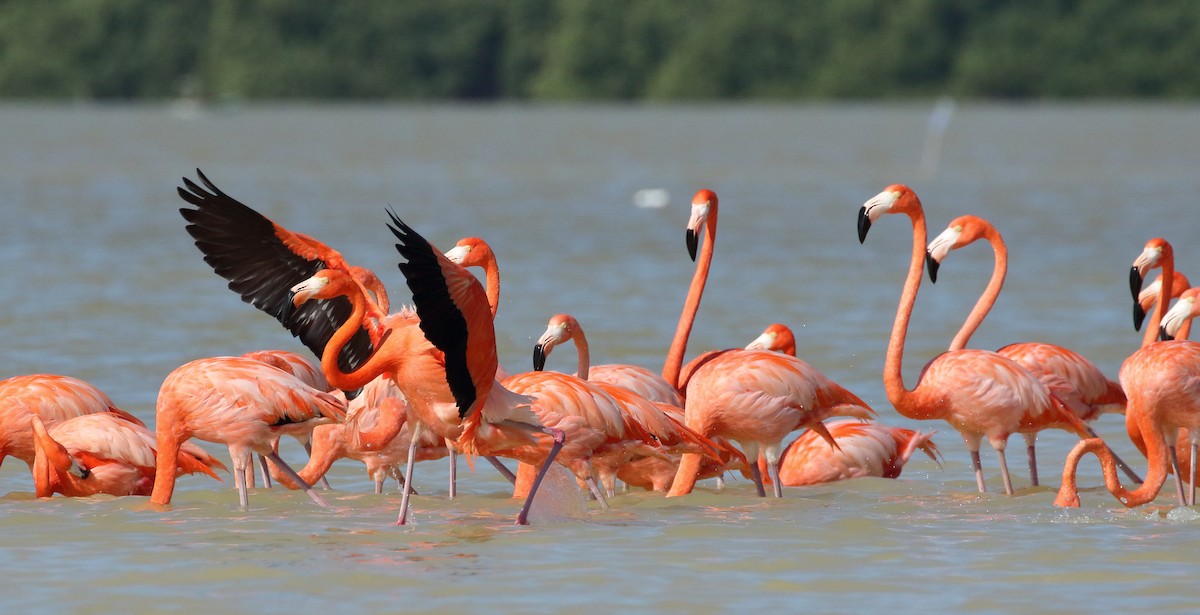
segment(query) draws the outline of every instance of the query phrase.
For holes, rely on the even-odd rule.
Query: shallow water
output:
[[[332,510],[317,509],[303,494],[260,488],[251,493],[251,512],[239,511],[232,481],[182,477],[171,511],[153,511],[143,498],[35,499],[25,465],[12,459],[0,467],[0,527],[5,535],[4,603],[20,611],[54,605],[59,612],[284,612],[330,608],[366,612],[687,610],[707,613],[737,608],[991,612],[1186,608],[1194,603],[1197,510],[1173,507],[1169,491],[1152,506],[1126,512],[1102,489],[1098,464],[1089,458],[1081,470],[1083,509],[1065,512],[1052,506],[1061,463],[1074,438],[1055,431],[1038,440],[1043,487],[1030,488],[1019,438],[1008,449],[1018,496],[976,493],[965,447],[947,424],[907,421],[888,406],[879,374],[912,236],[905,219],[885,217],[859,246],[853,222],[861,203],[891,182],[909,182],[925,202],[931,237],[962,212],[985,215],[1004,233],[1012,254],[1006,291],[971,345],[985,349],[1033,339],[1063,344],[1092,359],[1112,377],[1141,338],[1131,328],[1127,268],[1149,237],[1168,237],[1185,274],[1195,259],[1187,242],[1198,230],[1200,108],[1189,106],[960,106],[954,114],[934,173],[920,170],[929,106],[679,107],[249,107],[194,111],[152,107],[46,107],[0,106],[0,257],[7,263],[2,376],[41,372],[75,375],[97,384],[122,406],[152,424],[155,393],[166,374],[189,359],[266,348],[302,349],[274,320],[238,300],[203,262],[183,228],[175,186],[199,166],[218,186],[292,230],[315,235],[381,275],[397,303],[406,299],[383,209],[388,205],[444,250],[461,236],[483,235],[498,253],[505,283],[497,326],[502,362],[511,371],[529,369],[532,343],[555,312],[572,312],[588,331],[594,359],[660,367],[692,270],[682,242],[688,202],[696,188],[711,187],[722,197],[717,257],[689,352],[744,345],[772,321],[795,328],[802,357],[873,405],[886,423],[937,431],[945,467],[915,457],[898,480],[867,479],[786,491],[782,501],[756,499],[748,482],[733,478],[719,494],[710,480],[685,499],[629,491],[601,512],[560,475],[536,505],[531,528],[511,527],[517,506],[491,467],[462,471],[459,499],[446,500],[444,462],[419,465],[412,526],[396,528],[397,488],[375,496],[360,464],[339,461],[330,476]],[[975,245],[948,258],[936,286],[923,285],[907,348],[907,381],[949,341],[991,271],[991,250]],[[1123,457],[1144,469],[1117,416],[1095,425]],[[665,209],[638,209],[630,197],[642,188],[665,188],[671,201]],[[988,486],[999,487],[995,455],[984,447]],[[551,358],[551,368],[572,369],[566,348]]]

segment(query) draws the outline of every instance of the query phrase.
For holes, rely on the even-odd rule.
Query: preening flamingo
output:
[[[1096,365],[1074,351],[1057,345],[1040,342],[1018,342],[1000,348],[997,353],[1018,363],[1040,380],[1071,410],[1071,414],[1059,416],[1055,413],[1043,414],[1039,417],[1026,417],[1020,430],[1026,442],[1031,485],[1038,485],[1035,443],[1039,431],[1055,427],[1072,432],[1083,438],[1100,436],[1087,423],[1097,419],[1103,413],[1124,413],[1126,397],[1119,384],[1108,379]],[[1008,266],[1008,249],[1000,233],[990,222],[978,216],[966,215],[952,220],[947,228],[929,243],[926,260],[931,282],[936,282],[940,265],[951,251],[963,248],[979,240],[987,240],[995,254],[993,272],[986,288],[950,344],[949,351],[959,350],[965,347],[994,305],[1003,286]],[[1117,463],[1132,480],[1141,480],[1114,452]]]
[[[647,476],[639,476],[637,471],[625,471],[624,475],[640,487],[649,484],[656,490],[666,490],[670,485],[681,454],[691,452],[707,455],[718,467],[723,469],[723,448],[726,457],[739,458],[741,453],[728,454],[730,447],[712,441],[697,434],[682,423],[683,411],[674,405],[654,399],[632,386],[593,378],[594,371],[590,364],[589,346],[586,335],[578,320],[568,314],[558,314],[550,318],[546,330],[535,345],[533,360],[535,371],[542,371],[552,348],[569,341],[574,342],[577,350],[577,377],[595,384],[614,398],[627,418],[635,423],[641,432],[649,433],[657,444],[649,453],[630,460],[619,466],[615,476],[619,478],[624,468],[642,457],[653,457],[670,462],[670,478],[662,474],[660,464],[638,464],[641,471],[653,473]],[[661,381],[660,376],[646,370],[641,371]],[[609,494],[613,493],[613,483],[606,482]],[[634,380],[634,386],[646,380]]]
[[[73,377],[48,374],[33,374],[12,377],[0,381],[0,463],[7,456],[17,457],[29,465],[31,470],[34,463],[35,453],[32,417],[37,416],[47,425],[78,416],[96,413],[108,413],[135,424],[143,425],[142,421],[115,406],[108,396],[92,384]]]
[[[777,498],[783,496],[777,474],[783,438],[803,426],[815,430],[836,447],[821,420],[840,414],[866,419],[874,413],[863,401],[796,357],[760,350],[733,349],[717,353],[697,368],[686,385],[685,425],[706,438],[723,437],[738,443],[748,460],[756,460],[761,450],[766,460]],[[705,189],[697,192],[693,199],[686,234],[689,253],[694,259],[703,232],[703,244],[681,318],[664,367],[664,378],[679,385],[682,360],[706,282],[715,243],[718,214],[718,198],[713,191]],[[689,494],[694,487],[700,467],[701,454],[685,452],[668,496]],[[765,496],[762,478],[756,464],[750,463],[758,495]]]
[[[151,494],[156,473],[155,434],[144,426],[105,412],[73,417],[47,426],[35,415],[32,420],[36,451],[33,472],[37,497],[49,497],[55,492],[69,497],[85,497],[101,493],[117,496],[137,495],[146,496]],[[181,445],[176,475],[202,473],[220,480],[213,470],[227,468],[203,449],[191,443]]]
[[[188,223],[186,229],[214,272],[228,281],[228,286],[245,301],[275,318],[318,357],[335,328],[350,316],[350,302],[343,298],[311,303],[293,310],[288,303],[290,288],[325,268],[346,272],[368,296],[367,315],[337,359],[343,371],[357,367],[370,355],[382,332],[381,322],[390,309],[386,289],[376,275],[368,269],[347,264],[339,252],[310,236],[291,232],[220,190],[197,168],[197,174],[204,188],[183,177],[184,187],[176,188],[180,198],[197,208],[180,208],[180,213]]]
[[[307,358],[292,351],[272,349],[253,351],[242,354],[241,357],[260,361],[291,374],[314,389],[329,392],[331,388],[317,365]],[[296,439],[311,458],[312,453],[311,435],[312,428],[304,426],[297,426],[291,429],[280,429],[281,435],[289,435]],[[270,487],[272,473],[266,458],[259,456],[264,486]],[[245,478],[248,488],[255,487],[254,474],[249,468]],[[325,488],[329,488],[329,484],[322,475],[321,480]],[[278,440],[272,447],[278,451]]]
[[[353,312],[336,326],[323,348],[321,367],[330,383],[344,390],[356,390],[382,374],[391,377],[409,401],[411,416],[443,438],[453,440],[464,453],[481,455],[536,443],[535,434],[545,433],[553,441],[537,480],[516,520],[525,525],[537,484],[565,441],[563,432],[544,425],[529,407],[532,400],[507,390],[495,379],[497,359],[494,327],[485,291],[472,274],[449,260],[415,231],[390,212],[392,223],[389,228],[400,242],[396,246],[404,260],[399,266],[413,295],[416,313],[403,311],[388,318],[387,329],[374,353],[356,369],[346,373],[336,359],[368,317],[365,291],[344,272],[325,269],[293,287],[291,304],[300,307],[314,299],[348,297]],[[398,523],[405,523],[411,476],[407,477]],[[415,452],[410,445],[408,472]]]
[[[923,208],[916,194],[908,186],[893,184],[864,203],[858,214],[858,237],[863,243],[872,224],[884,214],[905,214],[910,218],[913,229],[912,254],[887,350],[883,378],[888,399],[902,416],[918,420],[943,419],[959,432],[970,453],[979,491],[986,492],[979,452],[981,441],[985,436],[997,453],[1006,494],[1013,493],[1004,453],[1008,437],[1019,432],[1029,419],[1040,421],[1054,413],[1070,413],[1044,384],[1013,360],[990,351],[963,349],[944,352],[925,364],[915,387],[909,391],[903,384],[902,363],[905,338],[921,281],[926,254],[927,232]]]
[[[797,355],[796,341],[792,329],[781,323],[773,323],[766,328],[762,334],[750,342],[745,348],[749,350],[769,350],[793,356]]]
[[[803,486],[867,476],[890,478],[897,478],[915,451],[920,450],[940,465],[938,449],[931,439],[935,432],[924,433],[913,430],[885,425],[873,421],[839,420],[826,423],[826,428],[840,447],[835,451],[814,432],[806,432],[789,444],[782,454],[779,473],[780,482],[787,486]]]
[[[253,453],[267,457],[296,482],[302,482],[274,450],[273,445],[283,431],[299,424],[309,429],[318,424],[339,421],[345,419],[345,401],[332,394],[313,389],[291,374],[256,360],[234,357],[213,357],[192,361],[176,369],[167,376],[160,388],[156,405],[157,468],[151,502],[167,506],[172,498],[182,445],[190,438],[225,444],[229,448],[241,507],[246,510],[249,506],[245,475]],[[328,504],[305,483],[305,491],[319,506]]]

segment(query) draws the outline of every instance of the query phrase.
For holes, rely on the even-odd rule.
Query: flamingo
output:
[[[210,266],[243,300],[275,318],[318,357],[336,326],[350,316],[351,306],[346,299],[337,299],[309,304],[294,310],[288,305],[289,289],[322,269],[334,269],[347,273],[368,297],[367,314],[337,360],[344,370],[354,369],[368,358],[383,332],[382,321],[389,312],[389,302],[385,287],[370,269],[348,264],[339,252],[315,238],[288,230],[223,192],[197,168],[202,187],[185,177],[177,192],[182,199],[197,208],[180,208],[180,213],[188,223],[186,229]]]
[[[775,497],[783,497],[777,473],[783,437],[802,427],[813,429],[837,447],[821,421],[838,413],[865,419],[875,413],[864,402],[798,358],[764,350],[731,349],[717,353],[697,368],[686,385],[685,404],[685,425],[707,439],[719,436],[737,442],[748,460],[757,459],[761,450],[767,462]],[[689,254],[695,259],[701,231],[704,235],[703,246],[685,302],[684,310],[664,366],[663,378],[679,387],[682,359],[706,282],[715,243],[718,213],[717,194],[703,188],[694,195],[686,233]],[[702,456],[697,453],[684,453],[668,496],[680,496],[691,492],[696,482]],[[750,463],[758,496],[766,496],[761,475],[756,464]]]
[[[1152,501],[1161,490],[1171,465],[1175,466],[1178,499],[1181,505],[1195,505],[1195,455],[1200,434],[1200,343],[1181,340],[1171,340],[1146,345],[1127,358],[1121,367],[1119,378],[1128,396],[1126,422],[1137,425],[1137,431],[1144,440],[1149,467],[1145,482],[1135,490],[1127,490],[1120,484],[1112,457],[1101,441],[1090,439],[1079,442],[1067,456],[1063,472],[1063,481],[1055,501],[1059,507],[1076,507],[1080,505],[1076,475],[1081,458],[1089,452],[1095,453],[1101,463],[1106,487],[1125,507],[1135,507]],[[1168,443],[1182,430],[1187,430],[1192,457],[1189,475],[1190,492],[1185,499],[1175,451]],[[1159,305],[1165,305],[1169,293],[1161,293]],[[1179,310],[1183,313],[1189,312],[1194,306],[1183,305]]]
[[[867,476],[897,478],[915,451],[920,450],[940,465],[938,449],[931,439],[936,432],[924,433],[904,428],[889,426],[872,421],[838,420],[826,424],[828,430],[840,447],[835,451],[814,432],[806,432],[788,445],[781,457],[779,475],[782,484],[788,486],[803,486]]]
[[[49,374],[31,374],[11,377],[0,381],[0,463],[8,456],[13,456],[25,462],[32,469],[35,457],[35,446],[31,419],[36,416],[47,425],[78,416],[96,413],[108,413],[135,424],[144,425],[141,421],[132,415],[116,407],[109,397],[94,385],[74,377]]]
[[[412,415],[419,421],[410,443],[408,470],[410,474],[420,428],[427,427],[440,437],[454,441],[465,453],[482,455],[535,443],[535,434],[548,434],[553,442],[516,522],[525,525],[533,498],[544,474],[564,443],[564,432],[544,425],[530,407],[533,400],[505,389],[495,378],[498,363],[493,322],[484,289],[470,272],[446,259],[431,244],[389,211],[399,253],[407,260],[399,265],[413,296],[415,312],[405,310],[390,317],[376,350],[358,368],[346,373],[337,359],[367,318],[367,293],[345,272],[326,268],[291,288],[292,298],[288,303],[299,308],[314,299],[347,298],[353,308],[350,316],[339,322],[323,346],[320,366],[331,384],[344,390],[356,390],[382,374],[392,379],[408,399]],[[406,476],[398,524],[406,523],[411,476]]]
[[[117,496],[150,495],[156,471],[155,449],[156,435],[144,426],[105,412],[73,417],[47,426],[35,415],[31,420],[34,435],[35,455],[33,472],[37,497],[49,497],[55,492],[69,497],[85,497],[101,493]],[[203,473],[220,481],[214,470],[227,468],[198,446],[186,442],[180,450],[177,474]]]
[[[232,459],[240,506],[249,509],[245,476],[252,452],[267,457],[297,483],[303,482],[273,449],[273,445],[282,432],[298,424],[310,429],[317,424],[339,421],[345,419],[345,402],[337,396],[311,388],[291,374],[256,360],[234,357],[212,357],[192,361],[176,369],[167,376],[159,391],[156,406],[157,458],[155,479],[150,502],[164,506],[169,504],[173,494],[182,444],[193,437],[206,441],[227,444]],[[305,483],[304,489],[317,505],[327,506],[326,502]]]
[[[585,332],[577,319],[568,314],[557,314],[550,318],[546,330],[535,345],[533,361],[535,371],[542,371],[552,348],[569,341],[574,342],[577,350],[577,377],[595,384],[615,399],[626,416],[654,438],[658,446],[647,455],[638,456],[662,459],[668,456],[669,476],[662,472],[659,464],[639,464],[640,471],[650,475],[639,475],[639,470],[623,472],[637,485],[651,485],[654,490],[666,491],[670,486],[680,455],[686,452],[706,454],[720,469],[724,457],[728,458],[730,447],[716,443],[695,433],[682,422],[683,411],[676,406],[655,399],[639,390],[614,382],[594,379],[590,363],[589,346]],[[618,468],[615,477],[620,477],[622,468],[638,459],[630,459]],[[614,493],[611,482],[606,482],[610,496]],[[643,369],[644,373],[661,380],[660,376]],[[674,392],[673,388],[667,385],[667,390]],[[735,458],[741,454],[734,452]]]
[[[1070,413],[1042,382],[1014,361],[995,352],[971,349],[948,350],[928,362],[923,369],[914,388],[908,390],[903,383],[902,364],[905,338],[921,280],[926,253],[927,232],[923,208],[917,195],[906,185],[893,184],[864,203],[858,214],[858,237],[863,242],[873,222],[885,214],[905,214],[910,218],[913,228],[913,246],[910,264],[901,295],[886,355],[883,378],[888,399],[901,415],[916,420],[943,419],[958,431],[970,453],[979,492],[986,492],[979,452],[982,439],[986,437],[997,454],[1006,494],[1012,495],[1013,491],[1004,453],[1008,437],[1029,426],[1028,420],[1044,421],[1047,417],[1064,416]]]
[[[773,323],[766,328],[761,335],[750,342],[745,348],[749,350],[769,350],[793,356],[797,354],[795,337],[791,329],[782,323]]]
[[[1103,413],[1124,413],[1126,397],[1119,384],[1107,378],[1095,364],[1076,352],[1061,346],[1040,342],[1021,342],[1006,345],[995,352],[1015,361],[1039,379],[1061,399],[1072,412],[1071,416],[1056,420],[1054,414],[1043,415],[1041,421],[1029,416],[1024,421],[1029,425],[1019,430],[1025,439],[1032,486],[1038,485],[1038,479],[1035,444],[1038,432],[1044,429],[1056,428],[1074,432],[1082,438],[1100,437],[1088,423],[1097,419]],[[936,283],[938,269],[949,253],[982,239],[988,241],[995,254],[994,270],[985,290],[950,344],[949,351],[959,350],[965,347],[993,306],[1002,288],[1007,270],[1007,248],[999,231],[988,221],[978,216],[966,215],[952,220],[946,229],[929,243],[926,260],[931,281]],[[1137,474],[1114,453],[1117,463],[1132,481],[1141,481]]]
[[[312,430],[312,451],[309,463],[296,473],[309,485],[324,476],[338,459],[347,458],[362,462],[374,484],[374,492],[381,495],[386,477],[391,476],[402,484],[403,476],[400,467],[405,459],[411,437],[412,425],[407,422],[408,402],[397,386],[385,376],[376,378],[363,387],[361,394],[348,403],[346,422],[320,425]],[[449,453],[443,442],[429,430],[421,430],[416,450],[416,461],[435,460],[444,457]],[[281,476],[280,481],[290,488],[296,488],[295,484]]]

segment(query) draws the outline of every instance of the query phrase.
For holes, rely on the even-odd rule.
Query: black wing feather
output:
[[[462,313],[452,299],[438,258],[439,252],[418,233],[399,219],[392,211],[387,210],[393,224],[388,227],[400,242],[395,247],[406,261],[398,264],[412,293],[413,301],[425,338],[445,355],[445,367],[447,382],[458,406],[461,419],[476,401],[476,388],[467,365],[467,323]]]
[[[308,302],[284,317],[291,287],[328,266],[320,259],[307,259],[288,248],[276,233],[274,223],[254,210],[224,193],[197,168],[197,174],[204,188],[183,177],[184,187],[176,188],[180,197],[197,209],[181,208],[180,212],[188,224],[186,228],[214,272],[228,281],[228,286],[246,302],[275,318],[319,358],[333,333],[351,315],[352,305],[346,298]],[[361,365],[373,352],[367,331],[361,327],[340,353],[338,362],[343,371],[351,371]]]

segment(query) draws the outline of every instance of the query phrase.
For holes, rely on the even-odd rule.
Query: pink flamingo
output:
[[[34,374],[11,377],[0,381],[0,462],[10,455],[22,460],[32,469],[35,457],[35,451],[32,418],[36,416],[48,425],[78,416],[96,413],[108,413],[135,424],[142,425],[141,421],[132,415],[116,407],[108,396],[92,384],[73,377],[48,374]]]
[[[73,417],[47,426],[36,415],[32,417],[35,447],[33,473],[37,497],[49,497],[55,492],[69,497],[85,497],[101,493],[117,496],[150,495],[155,477],[155,434],[145,427],[106,412]],[[220,481],[214,469],[226,469],[224,465],[195,444],[185,443],[180,451],[176,474],[204,473]]]
[[[873,421],[840,420],[826,423],[828,430],[838,444],[839,450],[832,449],[813,432],[806,432],[790,444],[782,454],[779,475],[782,484],[788,486],[803,486],[869,476],[896,479],[915,451],[920,450],[940,465],[938,449],[931,439],[935,432],[923,433],[908,429],[884,425]]]
[[[241,357],[260,361],[291,374],[314,389],[327,392],[332,390],[317,365],[304,356],[291,351],[273,349],[247,352]],[[281,435],[289,435],[298,441],[310,457],[312,456],[311,429],[303,426],[294,426],[290,429],[280,428]],[[277,473],[272,472],[266,457],[259,457],[264,486],[271,487],[271,478]],[[255,484],[254,474],[251,470],[245,477],[248,488],[253,488]],[[320,479],[324,488],[331,488],[322,475]],[[278,440],[274,443],[273,448],[278,452]]]
[[[794,357],[769,351],[734,349],[717,353],[697,368],[686,385],[685,424],[705,438],[723,437],[738,443],[749,461],[758,458],[760,450],[766,459],[776,498],[782,496],[778,473],[783,437],[802,427],[812,428],[836,446],[821,420],[839,414],[867,418],[874,413],[864,402],[806,363]],[[690,255],[695,258],[700,232],[704,233],[703,247],[685,303],[684,309],[664,367],[664,379],[679,386],[682,360],[708,275],[715,243],[718,213],[718,196],[710,190],[701,190],[694,196],[687,229],[687,243]],[[699,453],[684,453],[668,496],[686,495],[694,488],[702,458]],[[759,496],[766,495],[758,465],[751,462],[751,471]]]
[[[1026,442],[1031,485],[1038,486],[1038,479],[1035,444],[1038,432],[1044,429],[1056,428],[1074,432],[1082,438],[1100,437],[1088,423],[1097,419],[1103,413],[1124,413],[1126,397],[1119,384],[1107,378],[1095,364],[1072,350],[1057,345],[1040,342],[1021,342],[1003,346],[997,353],[1015,361],[1044,383],[1072,412],[1072,416],[1055,421],[1053,413],[1040,420],[1028,416],[1023,422],[1029,425],[1019,430]],[[936,282],[939,267],[949,253],[982,239],[988,241],[995,254],[993,273],[985,290],[952,341],[949,350],[959,350],[965,347],[992,308],[1003,286],[1007,270],[1007,248],[1001,234],[989,221],[976,216],[966,215],[952,220],[947,229],[929,243],[926,261],[931,281]],[[1132,480],[1141,480],[1114,452],[1117,463]]]
[[[530,407],[531,399],[508,390],[495,380],[497,361],[494,326],[485,291],[472,274],[449,260],[416,232],[389,212],[393,223],[389,227],[399,241],[397,248],[406,260],[400,266],[412,293],[417,313],[404,311],[388,318],[387,328],[375,351],[356,369],[346,372],[338,364],[338,355],[359,329],[368,313],[365,292],[344,272],[325,269],[292,288],[293,298],[289,303],[299,307],[315,299],[348,297],[353,312],[333,329],[321,355],[321,367],[332,386],[355,391],[383,373],[392,379],[408,399],[412,415],[418,420],[411,443],[419,441],[417,430],[428,426],[437,436],[453,440],[464,453],[484,455],[536,443],[535,434],[544,433],[553,440],[537,479],[517,518],[517,524],[525,524],[537,485],[564,442],[564,432],[544,425]],[[398,523],[406,522],[411,477],[407,475]],[[411,474],[415,444],[410,444],[408,470]]]
[[[760,336],[751,341],[745,348],[749,350],[768,350],[778,352],[792,356],[796,356],[797,351],[795,338],[791,329],[782,323],[773,323],[766,328]]]
[[[922,420],[943,419],[959,432],[970,453],[979,491],[986,492],[979,453],[981,441],[985,436],[997,453],[1006,494],[1012,495],[1013,491],[1004,453],[1008,437],[1028,427],[1030,418],[1040,421],[1071,414],[1045,385],[1013,360],[990,351],[963,349],[944,352],[925,365],[914,389],[908,390],[903,384],[902,363],[905,338],[921,280],[926,253],[927,232],[923,208],[916,194],[906,186],[895,183],[867,201],[860,210],[858,218],[858,237],[863,242],[872,224],[884,214],[906,214],[914,226],[912,255],[888,346],[884,370],[884,385],[889,400],[900,414],[911,419]]]
[[[249,507],[245,476],[253,453],[267,457],[296,482],[302,482],[292,469],[274,452],[273,445],[283,431],[292,430],[295,424],[309,429],[318,424],[344,420],[345,402],[337,396],[311,388],[291,374],[258,361],[237,357],[212,357],[189,362],[170,373],[160,388],[156,405],[157,469],[150,501],[159,505],[169,504],[173,494],[182,445],[192,437],[206,441],[226,444],[232,458],[240,505],[244,510]],[[303,487],[316,504],[327,506],[326,502],[305,483]]]

